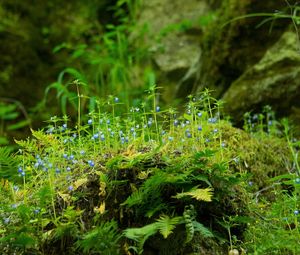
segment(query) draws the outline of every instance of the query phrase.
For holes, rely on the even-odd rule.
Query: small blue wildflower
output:
[[[156,106],[156,112],[160,112],[160,107],[158,106]]]
[[[253,182],[251,181],[249,181],[248,184],[250,187],[253,186]]]
[[[178,126],[179,125],[179,121],[177,120],[178,119],[174,120],[174,126]]]
[[[273,124],[272,120],[269,120],[268,122],[268,126],[271,126]]]
[[[192,138],[192,134],[189,132],[187,132],[186,135],[187,138]]]
[[[66,169],[68,172],[71,171],[71,167],[69,166],[68,165]]]
[[[21,176],[24,177],[25,176],[25,172],[23,172],[25,171],[21,172]]]
[[[226,143],[224,142],[223,142],[221,143],[221,147],[224,147],[222,148],[226,147]]]
[[[189,110],[191,109],[187,110],[187,114],[190,115],[191,115],[191,110]]]
[[[84,149],[83,151],[82,149],[80,152],[81,155],[84,155],[85,153]]]
[[[197,130],[198,128],[198,131],[202,131],[202,126],[198,126]]]
[[[13,188],[13,190],[17,192],[19,189],[20,188],[16,185],[14,185]]]
[[[186,124],[189,125],[190,123],[189,119],[188,121],[187,119]]]
[[[239,159],[240,158],[236,157],[234,159],[233,157],[233,161],[236,163],[239,163]]]
[[[72,135],[74,139],[77,138],[77,134],[75,133]]]
[[[48,172],[48,168],[47,167],[43,167],[42,169],[44,172]]]
[[[169,141],[173,141],[175,139],[171,136],[169,136],[168,139]]]
[[[74,155],[72,153],[69,157],[69,160],[73,160],[74,159]]]
[[[98,139],[99,138],[99,134],[97,133],[96,132],[93,136],[94,139]]]
[[[299,210],[295,210],[294,213],[294,215],[298,215],[299,214]]]
[[[91,119],[90,120],[89,118],[88,123],[90,126],[93,122],[93,120]]]
[[[103,134],[100,135],[100,140],[103,141],[105,140],[105,135]]]
[[[213,131],[213,133],[217,133],[218,131],[218,129],[216,127]]]
[[[205,141],[207,143],[211,142],[210,141],[210,139],[206,138]]]
[[[69,140],[67,138],[63,140],[64,145],[65,144],[68,143]]]
[[[71,184],[68,188],[69,191],[73,191],[74,189],[74,188]]]
[[[111,131],[110,134],[111,137],[114,137],[115,132],[113,131]]]
[[[149,128],[152,124],[152,121],[150,119],[148,122],[148,123]]]
[[[63,154],[63,158],[67,159],[68,157],[68,155],[67,154]]]
[[[40,213],[40,209],[39,208],[35,208],[37,209],[34,209],[33,213],[34,211],[34,215],[35,213],[36,215]]]
[[[64,129],[67,129],[67,124],[66,123],[62,125],[63,130]]]
[[[18,173],[22,173],[23,172],[23,168],[22,167],[18,167]]]
[[[12,209],[16,209],[17,208],[17,204],[12,204],[11,207]]]
[[[95,165],[94,161],[90,160],[88,160],[88,163],[90,167],[94,167]]]
[[[55,169],[56,174],[60,174],[60,169],[58,168]]]
[[[119,102],[119,98],[117,97],[115,97],[114,100],[115,103],[118,103]]]
[[[198,117],[202,117],[202,113],[200,112],[198,112],[197,115]]]
[[[4,218],[3,219],[3,223],[6,225],[10,223],[10,218],[6,217]]]
[[[161,132],[162,135],[165,135],[166,133],[165,129],[164,131],[163,129]]]
[[[215,118],[208,118],[208,122],[211,123],[216,123],[217,121],[217,119]]]
[[[108,124],[110,124],[110,120],[109,119],[105,122]]]
[[[129,142],[129,138],[127,137],[125,137],[125,142],[128,143]]]
[[[124,144],[125,143],[125,139],[126,138],[122,137],[119,139],[121,140],[121,144]]]
[[[300,184],[300,178],[296,178],[295,181],[296,184]]]
[[[131,131],[132,133],[135,131],[134,127],[131,127],[130,129],[130,133]]]

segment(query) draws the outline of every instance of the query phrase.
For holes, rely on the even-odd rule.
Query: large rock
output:
[[[201,26],[201,17],[205,16],[210,13],[211,8],[209,1],[200,0],[188,0],[182,3],[182,0],[148,0],[144,2],[139,15],[138,25],[142,26],[146,24],[149,32],[147,42],[150,46],[153,61],[158,71],[158,84],[163,84],[165,91],[165,98],[167,101],[174,97],[174,87],[177,87],[181,80],[191,68],[197,64],[201,54],[200,39],[203,32]]]
[[[281,19],[273,22],[269,21],[258,27],[267,17],[242,17],[245,15],[259,13],[275,13],[273,11],[286,9],[286,4],[284,1],[260,0],[224,0],[218,10],[216,14],[217,19],[209,25],[201,41],[202,55],[199,61],[199,66],[198,75],[190,80],[194,83],[193,92],[200,91],[206,86],[215,91],[214,96],[219,98],[227,90],[231,83],[240,77],[246,70],[259,61],[269,47],[271,47],[280,37],[285,30],[290,21]],[[184,92],[190,83],[182,83],[179,96],[184,97]]]
[[[226,102],[226,108],[229,113],[238,118],[242,117],[243,113],[254,109],[258,109],[262,106],[267,104],[271,105],[276,112],[286,115],[291,112],[292,107],[300,107],[300,64],[299,43],[298,38],[296,33],[287,31],[282,36],[278,42],[274,46],[270,48],[258,63],[251,67],[232,84],[225,94],[223,98]]]

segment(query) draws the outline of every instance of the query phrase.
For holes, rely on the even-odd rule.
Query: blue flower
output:
[[[69,191],[73,191],[74,189],[74,188],[71,184],[68,188]]]
[[[33,214],[39,214],[40,213],[40,209],[38,208],[36,210],[35,208],[33,212],[35,213]]]
[[[115,103],[118,103],[119,102],[119,98],[117,97],[115,97],[114,100]]]
[[[160,112],[160,107],[158,106],[156,106],[156,112]]]
[[[296,215],[300,214],[299,213],[299,210],[295,210],[294,213]]]
[[[216,123],[217,121],[217,119],[215,118],[208,118],[208,122],[211,123]]]
[[[63,158],[67,159],[68,157],[68,155],[67,154],[63,154]]]
[[[175,139],[171,136],[169,136],[168,139],[169,141],[173,141]]]
[[[23,168],[22,167],[18,167],[18,173],[22,173],[23,172]]]
[[[202,126],[198,126],[197,130],[198,128],[198,131],[202,131]]]
[[[296,178],[295,181],[296,184],[300,184],[300,178]]]
[[[202,117],[202,113],[200,112],[198,112],[197,115],[198,117]]]
[[[10,222],[10,218],[6,217],[4,218],[3,219],[3,223],[5,224],[9,224]]]
[[[90,160],[88,160],[88,163],[90,167],[94,167],[95,165],[94,161]]]
[[[94,139],[98,139],[99,138],[99,134],[97,133],[96,132],[93,136]]]
[[[90,120],[89,118],[88,123],[90,126],[93,122],[93,120],[91,119]]]
[[[66,170],[69,171],[71,171],[71,167],[67,166]]]
[[[82,149],[80,152],[81,155],[84,155],[85,153],[84,149],[83,151]]]

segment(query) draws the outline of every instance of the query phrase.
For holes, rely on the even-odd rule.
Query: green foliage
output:
[[[8,147],[0,147],[0,179],[5,178],[11,178],[15,176],[15,170],[17,166],[17,164],[14,157],[12,155],[12,150]]]
[[[118,227],[116,221],[110,221],[108,222],[102,223],[98,226],[96,226],[88,232],[83,235],[82,239],[77,241],[76,245],[79,249],[83,251],[84,254],[97,254],[110,255],[119,254],[120,249],[119,240],[121,236],[118,232]]]

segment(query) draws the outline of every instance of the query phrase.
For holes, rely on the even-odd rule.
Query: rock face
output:
[[[278,42],[274,46],[269,49],[259,62],[251,67],[235,81],[231,85],[224,95],[223,99],[226,101],[226,109],[234,116],[238,118],[242,117],[242,114],[267,104],[272,105],[275,111],[281,113],[286,114],[291,112],[292,107],[300,107],[300,63],[299,44],[296,32],[287,31],[282,36]]]
[[[231,83],[240,77],[246,70],[259,61],[269,47],[273,45],[281,36],[288,24],[287,20],[281,20],[273,23],[269,22],[259,26],[267,17],[254,17],[250,18],[242,17],[245,15],[259,13],[274,13],[275,10],[283,10],[287,5],[283,2],[273,1],[247,0],[243,1],[235,0],[224,0],[222,5],[218,10],[217,15],[218,19],[210,25],[201,43],[203,54],[200,60],[199,79],[196,83],[194,91],[202,90],[205,86],[215,90],[215,96],[219,98],[227,90]]]
[[[149,33],[149,43],[153,61],[158,71],[158,84],[163,84],[165,91],[165,100],[170,99],[174,97],[174,88],[178,86],[189,70],[196,66],[201,55],[200,40],[203,30],[201,27],[201,17],[207,17],[211,10],[212,6],[207,3],[210,1],[192,0],[187,0],[183,5],[182,0],[149,0],[144,2],[138,21],[138,25],[142,26],[146,23]],[[192,73],[196,73],[196,67]]]

